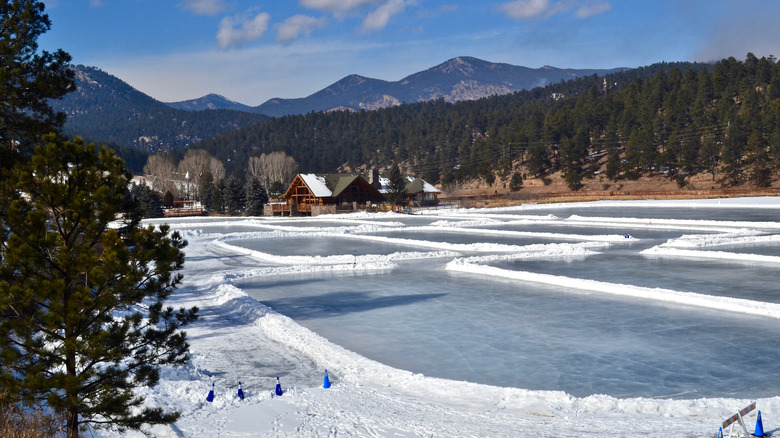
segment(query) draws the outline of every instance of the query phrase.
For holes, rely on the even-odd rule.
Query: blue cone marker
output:
[[[325,370],[323,386],[323,388],[330,388],[331,385],[328,377],[327,370]]]
[[[207,402],[213,402],[214,398],[214,383],[212,383],[212,388],[209,392],[206,399]]]

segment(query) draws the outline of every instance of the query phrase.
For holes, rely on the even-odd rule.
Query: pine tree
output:
[[[140,215],[145,218],[159,218],[164,216],[162,207],[163,201],[159,194],[144,183],[140,184],[133,184],[130,192],[134,202],[138,205]]]
[[[252,178],[246,188],[247,204],[246,213],[250,216],[259,216],[263,215],[263,209],[265,204],[268,203],[268,195],[266,190],[258,178]]]
[[[225,179],[220,179],[214,185],[213,183],[207,193],[207,199],[209,203],[206,207],[211,211],[218,213],[224,213],[226,209],[226,195],[227,187]]]
[[[230,215],[235,215],[243,212],[246,208],[246,204],[247,200],[246,193],[244,186],[238,178],[232,175],[227,181],[225,186],[226,186],[225,200],[227,212]]]
[[[400,168],[397,163],[394,163],[389,170],[387,176],[388,184],[386,188],[386,196],[391,203],[398,204],[402,202],[404,196],[407,192],[407,179],[401,172]]]
[[[212,175],[210,171],[205,171],[199,176],[198,181],[198,199],[209,209],[211,202],[209,198],[212,187],[214,184],[214,180]]]
[[[4,154],[9,144],[19,142],[19,146],[26,150],[31,143],[38,140],[41,135],[61,127],[65,119],[65,114],[53,112],[49,100],[60,98],[74,89],[73,72],[67,67],[71,59],[66,52],[59,50],[54,53],[39,51],[37,41],[38,37],[50,29],[51,23],[44,11],[45,6],[42,2],[33,0],[0,1],[0,79],[0,147]],[[3,159],[2,164],[9,164],[11,160]]]
[[[83,144],[80,138],[71,143],[49,133],[28,162],[16,165],[0,189],[0,232],[0,386],[8,402],[45,406],[66,416],[66,437],[74,438],[88,426],[119,429],[141,429],[146,424],[163,424],[175,421],[179,413],[144,406],[144,397],[134,394],[135,387],[156,385],[161,365],[180,365],[187,361],[188,343],[180,328],[197,319],[197,308],[175,310],[163,304],[183,278],[176,272],[183,266],[185,243],[177,233],[169,234],[168,227],[140,227],[138,216],[126,215],[122,229],[111,226],[117,218],[133,210],[127,186],[130,176],[121,160],[106,149]]]
[[[509,187],[512,192],[517,191],[521,189],[523,185],[523,180],[522,176],[520,172],[513,172],[511,176]]]

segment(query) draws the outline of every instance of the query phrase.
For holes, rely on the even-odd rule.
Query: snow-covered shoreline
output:
[[[182,411],[182,417],[174,426],[153,428],[155,436],[191,437],[209,435],[232,437],[267,436],[550,436],[653,436],[684,437],[715,436],[720,422],[754,400],[718,398],[677,400],[644,398],[617,398],[601,394],[579,398],[557,391],[537,391],[499,387],[428,377],[384,365],[342,348],[247,296],[233,281],[247,276],[296,272],[279,268],[275,272],[245,269],[235,270],[235,258],[268,257],[249,250],[241,250],[206,233],[188,233],[183,287],[173,295],[171,306],[200,306],[203,318],[187,329],[192,349],[192,362],[181,369],[165,369],[159,386],[145,391],[148,403]],[[390,269],[396,258],[415,257],[412,252],[356,262],[349,257],[305,261],[324,270],[355,269]],[[739,200],[661,202],[657,205],[745,206],[780,209],[777,198],[746,198]],[[780,396],[757,400],[767,433],[772,431],[780,410]],[[215,225],[231,221],[190,218],[176,223]],[[212,382],[216,382],[217,396],[213,404],[204,401]],[[279,398],[272,393],[279,374],[286,393]],[[240,379],[247,397],[240,401],[234,394]],[[325,368],[334,386],[328,389],[321,388]],[[451,247],[431,245],[446,255]],[[565,251],[580,254],[586,247],[573,251],[569,245]],[[748,417],[749,426],[755,419],[755,412]],[[360,223],[359,216],[347,218]],[[518,213],[535,207],[524,206]],[[651,207],[651,201],[639,205]]]

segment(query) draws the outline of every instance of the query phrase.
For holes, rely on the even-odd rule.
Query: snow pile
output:
[[[593,291],[607,294],[645,299],[707,308],[729,312],[736,312],[773,318],[780,319],[780,304],[762,302],[730,297],[724,297],[701,294],[692,292],[683,292],[658,288],[650,288],[569,277],[518,271],[512,271],[488,266],[484,266],[458,259],[448,264],[447,268],[451,270],[538,283],[557,286],[568,289]]]

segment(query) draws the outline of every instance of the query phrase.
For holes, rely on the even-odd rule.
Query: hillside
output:
[[[137,90],[115,77],[94,67],[74,66],[77,90],[67,95],[61,100],[52,101],[53,109],[68,114],[64,130],[66,134],[78,135],[98,141],[150,151],[184,148],[206,138],[252,124],[269,120],[266,116],[239,111],[224,110],[204,111],[185,111],[174,109]]]
[[[95,67],[74,66],[77,90],[52,103],[55,110],[68,114],[65,133],[150,152],[172,149],[181,149],[215,135],[269,120],[268,116],[280,116],[332,110],[360,111],[394,107],[406,102],[419,102],[442,99],[447,103],[509,93],[576,77],[609,72],[605,70],[576,70],[547,67],[536,69],[488,62],[469,57],[459,57],[422,72],[416,73],[396,82],[392,82],[351,75],[305,98],[293,99],[274,98],[257,107],[250,107],[216,94],[210,94],[197,99],[168,103],[161,102],[137,90],[114,76]]]
[[[471,179],[503,166],[523,156],[533,142],[540,143],[549,135],[561,136],[556,131],[569,132],[572,124],[578,122],[574,118],[556,115],[559,110],[576,103],[579,96],[594,88],[601,89],[605,78],[589,76],[501,96],[449,103],[441,99],[430,102],[420,102],[369,112],[334,111],[281,117],[267,124],[252,126],[205,140],[200,145],[227,163],[229,172],[252,156],[281,150],[297,159],[301,172],[331,172],[338,168],[349,169],[375,167],[387,167],[394,161],[405,163],[406,170],[431,182]],[[610,97],[619,96],[619,90],[635,81],[645,81],[657,74],[675,69],[702,69],[703,65],[686,63],[676,64],[662,64],[611,74],[606,77],[612,85]],[[592,118],[612,116],[592,113]]]
[[[597,186],[614,187],[653,176],[682,188],[707,177],[718,187],[771,187],[777,180],[780,163],[780,79],[780,67],[773,58],[757,58],[750,53],[743,62],[730,57],[713,64],[661,63],[599,77],[590,76],[501,96],[451,103],[441,100],[411,104],[370,112],[335,112],[283,117],[270,122],[205,140],[201,145],[223,160],[241,164],[249,156],[281,150],[298,160],[300,172],[330,172],[335,169],[362,170],[373,167],[385,169],[397,161],[408,173],[442,185],[480,182],[488,185],[518,174],[529,184],[535,180],[546,186],[561,177],[568,191],[588,190],[595,180]]]
[[[440,199],[443,204],[455,204],[465,207],[496,207],[527,204],[605,200],[650,199],[695,199],[770,196],[780,196],[780,179],[765,187],[757,187],[749,182],[726,187],[718,181],[713,181],[710,176],[701,174],[690,177],[684,186],[680,187],[675,180],[659,174],[640,177],[636,180],[622,180],[614,183],[603,177],[585,180],[579,190],[571,191],[561,171],[550,176],[548,185],[539,178],[525,180],[521,189],[512,192],[509,187],[509,178],[499,180],[490,185],[482,180],[476,179],[442,185]]]

